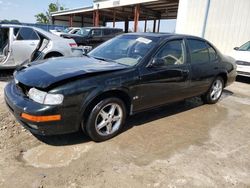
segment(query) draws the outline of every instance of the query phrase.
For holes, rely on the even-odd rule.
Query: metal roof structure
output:
[[[154,20],[153,29],[154,32],[159,31],[160,23],[160,19],[176,19],[178,10],[179,0],[93,0],[93,6],[61,11],[52,13],[52,17],[54,22],[67,24],[69,26],[91,26],[89,25],[98,26],[105,26],[107,22],[113,22],[113,27],[115,27],[115,22],[120,21],[125,21],[125,32],[129,31],[128,30],[128,21],[134,21],[134,31],[137,32],[138,30],[138,21],[145,21],[145,29],[146,31],[147,20]],[[156,31],[156,22],[158,19],[158,28]]]

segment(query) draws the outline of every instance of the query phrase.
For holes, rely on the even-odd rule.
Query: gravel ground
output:
[[[0,187],[17,187],[33,188],[49,187],[53,188],[62,187],[68,188],[73,187],[190,187],[250,187],[250,87],[249,83],[237,82],[225,89],[222,99],[216,105],[204,105],[199,98],[190,99],[183,103],[179,103],[142,113],[129,118],[126,128],[120,135],[111,140],[101,143],[94,143],[81,133],[51,137],[36,137],[21,127],[15,120],[4,104],[3,89],[7,82],[0,82]]]

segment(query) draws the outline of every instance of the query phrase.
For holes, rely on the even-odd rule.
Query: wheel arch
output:
[[[128,115],[130,111],[131,102],[131,98],[127,91],[126,91],[122,89],[111,89],[113,90],[108,90],[98,94],[93,97],[89,100],[85,106],[82,111],[82,114],[84,121],[86,120],[88,115],[91,111],[92,108],[99,102],[103,99],[111,97],[115,97],[118,98],[124,102],[126,109]]]
[[[47,59],[53,57],[55,54],[55,57],[60,57],[64,56],[61,52],[55,51],[51,51],[47,53],[44,57],[44,59]]]
[[[217,77],[222,77],[224,82],[224,87],[227,85],[228,77],[226,72],[222,72],[218,74]]]

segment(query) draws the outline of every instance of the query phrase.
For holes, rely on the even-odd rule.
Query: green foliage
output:
[[[58,3],[50,3],[48,6],[48,11],[47,9],[46,13],[40,13],[36,15],[35,14],[36,20],[39,23],[41,23],[45,24],[52,23],[52,20],[51,13],[54,12],[62,10],[65,10],[65,8]]]
[[[1,21],[0,22],[0,23],[5,24],[14,24],[21,23],[17,20],[3,20]]]
[[[36,15],[35,15],[37,23],[39,23],[48,24],[49,22],[47,15],[43,14],[45,13],[40,13]]]

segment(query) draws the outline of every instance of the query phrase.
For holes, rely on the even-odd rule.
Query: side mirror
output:
[[[239,47],[235,47],[234,50],[239,50]]]
[[[161,67],[165,65],[165,63],[164,59],[160,58],[154,58],[151,63],[149,67],[156,67],[154,68],[158,67]]]

